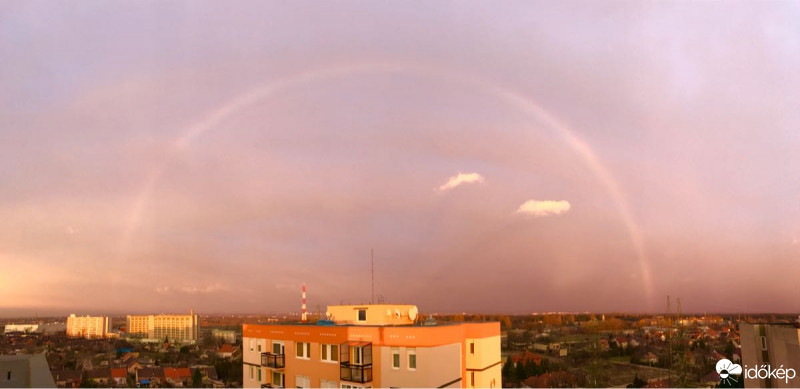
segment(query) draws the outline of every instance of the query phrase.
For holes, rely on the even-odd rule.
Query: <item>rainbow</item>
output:
[[[344,64],[306,71],[268,82],[238,96],[209,113],[205,118],[186,129],[172,142],[170,152],[165,159],[150,172],[130,211],[121,241],[120,254],[126,252],[141,222],[142,214],[146,207],[147,203],[171,159],[190,146],[193,140],[212,130],[229,117],[265,99],[290,88],[337,77],[369,73],[400,73],[433,76],[470,86],[489,93],[528,115],[541,121],[558,135],[563,142],[577,155],[596,177],[612,200],[625,226],[638,263],[647,304],[652,304],[653,285],[643,237],[625,196],[617,181],[609,170],[598,158],[592,148],[569,128],[532,99],[510,89],[466,73],[462,73],[428,64],[403,62],[359,62]]]

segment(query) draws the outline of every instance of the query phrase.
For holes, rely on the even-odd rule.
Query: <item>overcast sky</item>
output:
[[[675,1],[377,2],[26,2],[0,1],[0,315],[153,312],[271,312],[299,310],[301,283],[308,284],[308,308],[370,301],[370,248],[375,249],[375,294],[388,302],[417,304],[422,312],[664,311],[667,295],[682,299],[684,311],[800,311],[800,60],[800,2]]]

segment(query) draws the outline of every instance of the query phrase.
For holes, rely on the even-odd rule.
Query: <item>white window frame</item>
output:
[[[335,381],[331,381],[322,379],[320,381],[320,388],[339,388],[339,382]]]
[[[416,348],[408,348],[406,349],[407,353],[407,356],[408,370],[414,371],[417,369],[417,365],[418,361],[417,359]],[[414,358],[414,367],[411,366],[411,359],[412,355]]]
[[[395,347],[391,348],[391,353],[392,369],[395,370],[399,370],[400,368],[401,361],[399,348]]]
[[[310,388],[311,386],[311,381],[309,376],[301,375],[296,375],[295,386],[298,388]],[[304,385],[301,385],[300,381],[304,381],[303,382]]]
[[[328,363],[339,363],[339,349],[338,344],[320,344],[320,361]],[[327,352],[328,359],[324,358],[323,352]],[[333,352],[333,346],[336,346],[336,353]],[[338,388],[338,383],[337,386]]]
[[[310,350],[310,342],[296,342],[295,345],[296,346],[295,357],[298,359],[309,360],[311,359]],[[297,350],[302,350],[301,355],[297,355]]]

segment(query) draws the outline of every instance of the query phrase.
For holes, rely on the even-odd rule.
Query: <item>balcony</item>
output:
[[[366,383],[372,381],[372,365],[352,365],[348,363],[340,363],[340,380],[345,381],[360,383]]]
[[[276,369],[281,369],[285,367],[285,354],[274,354],[267,352],[261,354],[261,365],[265,367]]]
[[[340,345],[340,380],[345,381],[359,383],[365,383],[372,382],[373,378],[372,359],[372,343],[368,342],[348,342]]]

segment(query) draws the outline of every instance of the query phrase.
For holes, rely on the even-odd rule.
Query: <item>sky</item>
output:
[[[615,1],[268,2],[0,2],[0,315],[197,312],[206,313],[261,313],[299,311],[301,284],[307,284],[309,310],[324,310],[328,304],[380,301],[416,304],[422,313],[583,311],[664,312],[667,295],[680,299],[685,312],[800,312],[800,90],[800,3],[792,1]],[[374,298],[371,289],[370,250],[374,250]]]

